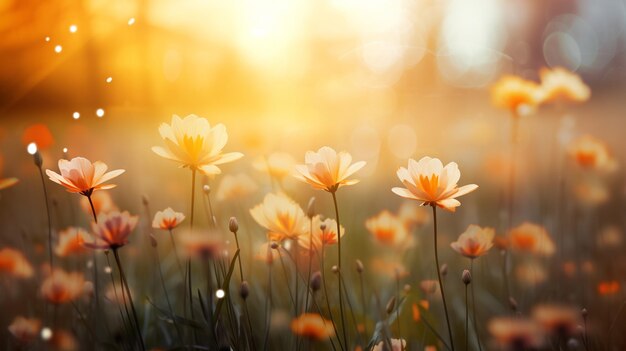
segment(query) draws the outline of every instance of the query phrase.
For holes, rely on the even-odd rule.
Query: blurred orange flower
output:
[[[575,102],[583,102],[588,100],[591,94],[590,88],[583,82],[579,75],[561,67],[556,67],[552,69],[544,68],[540,70],[542,102],[554,102],[559,100],[563,100]]]
[[[524,223],[514,228],[509,231],[509,239],[511,248],[515,250],[545,256],[549,256],[553,255],[556,249],[554,243],[545,228],[536,224],[528,222],[524,222]]]
[[[536,83],[517,76],[509,75],[505,75],[494,84],[491,89],[491,95],[493,104],[498,107],[508,109],[514,117],[528,114],[535,110],[537,106],[541,101],[542,96],[540,86]]]
[[[429,223],[430,219],[430,214],[427,209],[419,205],[413,201],[403,201],[398,210],[397,215],[407,228],[421,227]]]
[[[412,238],[409,234],[403,221],[398,217],[392,214],[388,211],[384,210],[377,215],[366,220],[365,225],[368,230],[373,236],[376,241],[384,245],[402,247],[406,247]]]
[[[231,200],[240,200],[254,193],[258,190],[258,186],[251,177],[244,173],[242,173],[235,175],[225,175],[219,185],[216,196],[218,201]]]
[[[397,260],[393,259],[373,258],[370,262],[370,266],[374,272],[384,277],[396,279],[396,278],[400,279],[408,276],[409,272],[405,266]]]
[[[495,231],[493,228],[485,227],[483,228],[476,225],[469,225],[465,232],[462,233],[456,241],[451,243],[451,247],[460,254],[466,257],[473,259],[486,254],[491,247],[493,247],[493,240],[495,235]]]
[[[156,146],[152,147],[152,151],[162,157],[180,163],[182,167],[186,167],[194,170],[198,170],[207,175],[213,175],[220,174],[221,170],[216,166],[218,165],[234,161],[244,156],[240,152],[222,153],[222,150],[226,144],[228,137],[225,126],[221,123],[211,127],[207,119],[191,114],[182,119],[175,114],[172,118],[171,124],[163,123],[159,128],[159,132],[165,143],[167,148]]]
[[[304,313],[292,320],[290,327],[293,333],[311,339],[321,341],[331,338],[334,334],[334,329],[331,321],[325,319],[320,315],[316,313]]]
[[[541,347],[545,341],[543,333],[540,327],[534,321],[523,318],[505,317],[497,317],[490,320],[488,324],[488,329],[493,337],[496,344],[500,347],[506,350],[528,350],[537,349]]]
[[[389,339],[389,341],[391,345],[391,350],[389,350],[387,345],[386,345],[385,341],[381,341],[376,345],[372,348],[372,351],[401,351],[405,350],[406,346],[406,341],[403,339],[395,339],[391,338],[393,339]]]
[[[569,148],[569,154],[577,164],[583,168],[609,172],[614,171],[617,167],[617,163],[606,144],[600,140],[590,135],[584,135],[574,140],[574,141]]]
[[[308,232],[309,228],[309,221],[301,207],[286,195],[282,193],[274,194],[271,193],[266,195],[262,203],[249,210],[252,216],[258,224],[268,230],[268,240],[273,241],[281,241],[287,239],[295,239],[300,235]]]
[[[478,186],[474,184],[456,187],[461,175],[457,164],[453,162],[449,163],[444,167],[441,161],[436,158],[424,157],[418,161],[411,159],[408,162],[408,168],[400,167],[397,172],[397,175],[406,188],[395,187],[391,190],[396,194],[405,198],[423,201],[423,205],[435,205],[449,211],[454,212],[456,207],[460,206],[460,202],[456,198],[471,192],[475,190]]]
[[[4,248],[0,250],[0,272],[6,272],[16,277],[21,278],[30,278],[33,274],[33,267],[24,255],[19,251],[15,249],[11,248]]]
[[[295,162],[294,158],[290,154],[283,152],[276,152],[271,154],[267,157],[261,157],[257,158],[253,164],[253,167],[259,171],[263,172],[267,172],[270,176],[280,181],[288,175],[293,173]]]
[[[422,280],[419,285],[422,292],[426,295],[432,295],[439,291],[439,285],[437,280]]]
[[[582,322],[580,310],[571,306],[557,305],[550,305],[546,304],[535,306],[532,311],[532,318],[548,333],[563,337],[572,336],[577,332],[577,328]]]
[[[106,184],[104,183],[122,174],[126,171],[121,169],[107,172],[107,165],[99,161],[92,163],[88,159],[81,157],[76,157],[69,161],[61,158],[58,163],[61,174],[60,175],[53,171],[47,169],[46,173],[52,181],[65,187],[70,192],[79,193],[86,196],[90,196],[93,191],[103,189],[110,189],[116,186],[113,184]]]
[[[61,269],[54,269],[51,273],[42,283],[40,291],[44,299],[53,304],[61,304],[76,300],[85,293],[85,280],[82,273],[74,272],[70,273],[66,272]]]
[[[45,124],[39,123],[28,126],[24,131],[22,135],[22,142],[24,146],[25,146],[31,143],[35,143],[38,149],[43,150],[48,148],[54,144],[54,138],[48,127]]]
[[[171,230],[175,228],[185,219],[185,215],[183,213],[174,211],[171,207],[169,207],[162,211],[157,211],[153,219],[152,223],[152,227],[156,229]]]
[[[311,246],[311,238],[312,240],[313,248],[318,251],[322,249],[322,245],[327,246],[337,244],[338,240],[337,231],[337,224],[334,219],[328,218],[322,220],[320,215],[313,217],[312,227],[313,231],[312,236],[308,233],[309,229],[306,234],[298,235],[298,244],[302,247],[308,250]],[[341,225],[341,237],[345,236],[345,228]]]
[[[55,249],[55,253],[60,257],[66,257],[70,255],[77,254],[75,255],[81,254],[87,251],[85,245],[84,247],[85,240],[88,236],[88,234],[84,229],[76,227],[71,227],[59,232],[58,243]]]
[[[600,205],[607,202],[610,198],[609,190],[601,181],[597,180],[586,180],[581,182],[574,187],[574,193],[582,205],[589,206],[595,206]]]
[[[182,246],[183,254],[189,257],[196,257],[203,260],[212,259],[219,256],[224,245],[213,233],[209,234],[187,231],[180,235]]]
[[[527,261],[516,265],[515,270],[515,276],[519,283],[525,286],[532,287],[543,283],[547,281],[548,277],[548,273],[544,267],[538,263],[534,261]]]
[[[26,318],[21,316],[17,316],[8,327],[9,332],[21,343],[25,344],[30,342],[36,339],[39,335],[41,327],[41,320],[34,318]]]
[[[116,249],[125,245],[128,243],[128,238],[138,222],[138,216],[132,216],[126,211],[121,213],[117,211],[98,215],[98,223],[92,223],[92,230],[95,237],[95,242],[84,243],[88,247],[98,249]]]
[[[113,201],[111,195],[107,192],[96,192],[91,195],[91,200],[93,204],[96,215],[102,213],[106,213],[119,210]],[[87,214],[91,217],[92,213],[91,206],[87,197],[81,197],[80,201],[81,209]]]
[[[611,281],[603,281],[597,284],[597,291],[599,295],[603,296],[610,295],[614,295],[620,291],[620,284],[618,281],[614,280],[609,280]]]
[[[366,161],[360,161],[352,164],[352,156],[346,152],[341,152],[337,153],[334,149],[325,146],[320,148],[317,152],[309,151],[305,155],[305,164],[295,166],[297,172],[294,176],[298,179],[311,185],[315,188],[330,192],[334,192],[339,188],[343,186],[357,184],[359,180],[348,178],[365,166]]]

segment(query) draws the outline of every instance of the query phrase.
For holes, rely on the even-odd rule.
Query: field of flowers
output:
[[[95,110],[95,118],[58,109],[3,106],[0,110],[0,251],[0,347],[7,350],[275,350],[391,351],[420,350],[626,350],[626,262],[624,237],[626,189],[619,143],[626,124],[613,116],[623,104],[623,90],[595,92],[576,70],[547,64],[529,73],[500,73],[490,82],[465,93],[422,95],[429,112],[404,111],[411,117],[398,119],[383,111],[390,102],[374,93],[352,96],[335,86],[336,102],[326,96],[320,112],[338,107],[338,115],[354,107],[362,117],[318,116],[309,109],[303,120],[265,118],[265,114],[244,117],[204,106],[179,116],[153,102],[149,108],[120,107]],[[399,94],[393,99],[399,112],[406,96]],[[117,84],[110,75],[101,84]],[[70,26],[71,34],[84,27]]]

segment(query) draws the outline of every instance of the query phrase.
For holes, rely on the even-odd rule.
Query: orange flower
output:
[[[25,344],[30,342],[34,340],[38,337],[41,327],[41,320],[34,318],[26,318],[21,316],[17,316],[8,327],[9,332],[21,343]]]
[[[405,350],[406,346],[406,341],[403,339],[393,339],[393,338],[389,340],[391,345],[391,350],[389,350],[387,345],[385,341],[381,341],[376,345],[372,348],[372,351],[401,351]]]
[[[59,235],[58,243],[55,249],[55,253],[60,257],[66,257],[73,254],[83,254],[86,250],[85,245],[84,247],[85,240],[88,236],[87,232],[84,229],[75,227],[70,227],[60,232]]]
[[[490,320],[488,324],[488,329],[493,337],[496,344],[500,347],[506,350],[528,350],[540,348],[544,342],[544,336],[539,326],[534,321],[523,318],[503,317],[497,317]]]
[[[331,338],[334,334],[334,329],[331,321],[325,319],[317,313],[302,313],[298,318],[293,319],[290,326],[293,333],[311,339],[321,341]]]
[[[271,241],[281,241],[287,239],[295,239],[300,235],[308,232],[309,228],[309,221],[301,207],[298,204],[283,193],[275,194],[269,194],[266,195],[262,203],[249,210],[252,216],[258,224],[268,230],[268,239]]]
[[[583,168],[609,172],[614,171],[617,167],[617,163],[606,144],[600,140],[589,135],[583,135],[575,140],[569,148],[569,153],[576,163]]]
[[[540,284],[546,282],[548,278],[548,274],[543,266],[533,261],[528,261],[517,265],[515,268],[515,274],[517,279],[521,284],[529,287],[533,287]]]
[[[65,330],[55,330],[52,335],[49,341],[48,339],[48,344],[52,350],[63,351],[71,351],[78,350],[79,348],[78,342],[72,333]]]
[[[444,167],[441,161],[436,158],[424,157],[418,161],[411,159],[408,162],[408,168],[400,167],[397,172],[397,175],[406,188],[394,187],[391,191],[402,197],[422,201],[424,205],[435,205],[449,211],[454,212],[456,207],[460,206],[460,202],[456,198],[471,192],[475,190],[478,186],[474,184],[456,187],[461,175],[457,164],[453,162],[449,163]]]
[[[207,119],[199,117],[195,115],[189,115],[182,119],[178,115],[173,115],[171,124],[163,123],[159,128],[159,132],[165,143],[167,148],[156,146],[152,147],[152,151],[162,157],[180,163],[182,167],[186,167],[194,170],[198,170],[207,175],[213,175],[220,174],[221,171],[218,165],[234,161],[242,157],[244,155],[238,152],[226,153],[222,153],[222,150],[226,144],[228,137],[225,126],[221,123],[211,127]]]
[[[599,283],[598,282],[597,288],[598,294],[602,296],[610,295],[614,295],[619,292],[620,288],[620,285],[618,281],[614,280],[609,280],[611,281],[603,281]]]
[[[15,249],[11,248],[4,248],[0,250],[0,270],[8,273],[16,277],[21,278],[30,278],[33,274],[33,267],[23,254],[19,251]]]
[[[510,230],[509,235],[510,245],[512,249],[544,256],[551,256],[556,251],[555,246],[546,229],[539,225],[528,222],[524,222],[524,223]]]
[[[604,184],[599,181],[595,180],[587,180],[577,184],[574,188],[574,192],[577,198],[581,203],[582,205],[589,206],[593,207],[605,203],[609,200],[610,196],[609,190]]]
[[[22,142],[24,146],[34,142],[37,145],[38,149],[43,150],[48,148],[54,144],[54,139],[49,129],[46,125],[41,123],[37,123],[29,126],[24,131],[22,138]]]
[[[582,322],[580,312],[578,309],[569,306],[559,305],[539,305],[534,307],[532,313],[532,317],[547,333],[565,337],[574,335],[576,333],[577,327]]]
[[[92,163],[88,159],[81,157],[76,157],[69,161],[61,158],[58,163],[61,174],[60,175],[53,171],[47,169],[46,173],[52,181],[65,187],[70,192],[79,193],[86,196],[90,196],[94,190],[99,190],[110,189],[116,186],[113,184],[106,184],[104,183],[124,173],[126,171],[121,169],[107,172],[107,165],[99,161]]]
[[[410,243],[412,238],[409,234],[405,225],[399,218],[388,211],[384,210],[377,215],[366,220],[365,225],[368,230],[373,236],[376,241],[382,244],[390,246],[406,247]]]
[[[425,295],[432,295],[438,292],[439,288],[439,285],[437,280],[422,280],[420,283],[420,288]]]
[[[541,86],[541,94],[543,102],[552,102],[560,100],[565,100],[575,102],[583,102],[588,100],[591,94],[590,88],[586,85],[578,75],[561,67],[555,67],[554,69],[543,68],[540,70]]]
[[[152,227],[156,229],[171,230],[178,226],[185,218],[185,216],[183,213],[174,211],[172,208],[169,207],[162,211],[157,211],[155,215],[152,223]]]
[[[534,82],[526,80],[518,76],[506,75],[501,78],[493,85],[491,91],[492,101],[495,106],[508,109],[514,117],[522,115],[526,115],[535,110],[537,106],[541,101],[542,93],[539,85]]]
[[[407,228],[421,227],[429,223],[430,219],[430,215],[428,212],[428,210],[420,206],[413,201],[403,201],[398,210],[397,215]]]
[[[55,304],[61,304],[76,300],[77,299],[82,296],[85,291],[85,282],[83,274],[78,272],[68,273],[60,269],[55,269],[42,283],[40,291],[43,297],[49,302]]]
[[[117,211],[114,211],[107,214],[100,214],[98,217],[98,223],[92,223],[92,230],[96,240],[93,242],[84,244],[88,247],[98,249],[116,249],[125,245],[128,243],[128,237],[135,227],[138,221],[138,216],[132,216],[126,211],[121,213]]]
[[[623,235],[621,230],[617,226],[611,225],[604,228],[599,232],[596,240],[597,244],[600,248],[617,248],[621,246],[623,241]]]
[[[216,235],[208,235],[205,233],[199,233],[187,231],[180,235],[183,253],[188,257],[197,257],[203,260],[212,259],[219,256],[223,247],[223,243],[214,236]]]
[[[451,247],[460,254],[466,257],[473,259],[486,254],[493,245],[493,241],[495,234],[495,229],[487,227],[483,228],[476,225],[469,225],[465,232],[460,235],[457,241],[451,243]]]
[[[270,176],[280,181],[293,172],[293,169],[295,164],[295,160],[290,154],[282,152],[271,153],[268,157],[260,157],[253,163],[253,167],[259,171],[263,172],[267,172]]]
[[[298,179],[311,185],[315,188],[331,192],[335,192],[339,187],[356,184],[359,180],[348,178],[365,166],[366,162],[362,160],[351,165],[352,157],[348,152],[341,152],[337,153],[334,149],[325,146],[320,148],[317,152],[309,151],[305,154],[305,165],[295,165],[298,174],[293,175]]]
[[[7,178],[1,179],[0,177],[0,190],[8,188],[14,185],[20,181],[16,178]]]
[[[113,211],[118,211],[117,207],[113,201],[111,195],[107,192],[96,192],[91,196],[91,200],[93,204],[96,215],[103,213],[107,213]],[[87,214],[91,217],[92,213],[91,206],[87,197],[82,197],[80,201],[81,209]]]
[[[216,196],[218,201],[231,200],[240,200],[254,193],[259,189],[257,185],[246,173],[241,173],[235,176],[229,175],[224,176],[218,188]]]
[[[337,224],[335,220],[330,218],[327,218],[322,221],[320,215],[313,217],[312,227],[313,231],[312,236],[308,231],[310,228],[310,223],[306,234],[298,235],[298,244],[302,247],[308,250],[311,246],[311,239],[315,250],[321,251],[322,245],[327,246],[337,244],[338,240],[337,231]],[[341,226],[341,237],[345,236],[345,230],[343,226]]]

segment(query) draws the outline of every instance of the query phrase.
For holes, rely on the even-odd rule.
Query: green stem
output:
[[[53,253],[52,244],[53,246],[52,237],[52,227],[50,211],[49,206],[48,195],[42,168],[38,166],[38,168],[43,188],[45,204],[46,205],[48,237],[48,244],[49,258],[50,270],[53,271]]]
[[[445,295],[440,269],[439,261],[438,257],[437,238],[437,224],[436,205],[431,203],[431,205],[433,211],[434,233],[434,251],[436,267],[438,279],[439,284],[443,303],[446,320],[450,342],[451,349],[454,351],[454,345],[451,326],[450,324],[447,305]]]
[[[468,351],[469,349],[469,317],[468,290],[468,284],[465,284],[465,350]]]
[[[310,217],[310,221],[309,244],[309,253],[308,272],[306,284],[307,284],[305,299],[304,312],[307,312],[309,305],[310,287],[310,283],[312,272],[312,266],[313,244],[312,240],[313,234],[313,219],[314,218]]]
[[[146,350],[143,339],[140,325],[134,304],[131,292],[129,288],[125,274],[119,256],[117,247],[111,251],[113,251],[116,262],[120,273],[120,277],[126,291],[130,304],[133,317],[137,331],[141,346],[142,350]]]
[[[341,269],[341,242],[340,221],[338,208],[336,196],[336,190],[331,192],[333,200],[335,211],[337,226],[338,252],[338,266],[337,264],[338,272],[339,296],[339,303],[342,326],[342,329],[344,345],[344,349],[348,351],[348,343],[344,311],[343,303],[343,299],[341,291],[342,290]]]
[[[473,263],[474,259],[470,259],[470,274],[472,277],[472,283],[470,288],[471,290],[472,301],[473,319],[474,329],[476,337],[479,350],[480,351],[482,351],[482,348],[479,334],[478,329],[477,316],[477,312],[475,300],[475,296],[474,287],[476,279],[474,275],[473,268]]]

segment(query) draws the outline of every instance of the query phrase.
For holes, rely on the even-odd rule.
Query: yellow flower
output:
[[[10,187],[16,184],[19,180],[16,178],[3,178],[5,179],[0,179],[0,190]]]
[[[347,178],[365,166],[365,161],[361,161],[351,164],[352,160],[352,156],[346,152],[341,152],[337,153],[334,149],[325,146],[320,148],[317,152],[309,151],[305,154],[305,165],[296,165],[296,169],[298,173],[293,175],[298,179],[311,185],[317,189],[325,190],[329,192],[335,192],[339,187],[356,184],[359,180]]]
[[[218,188],[216,196],[218,201],[231,200],[239,200],[252,194],[258,190],[257,184],[245,173],[241,173],[235,176],[231,175],[225,175],[222,180]]]
[[[610,172],[617,169],[617,163],[606,144],[600,140],[590,135],[583,135],[573,142],[569,149],[569,153],[576,163],[583,168]]]
[[[469,258],[476,258],[485,254],[493,247],[493,241],[495,234],[494,228],[482,227],[475,225],[469,225],[465,232],[462,233],[456,241],[451,243],[451,247],[460,254]]]
[[[276,152],[271,154],[267,157],[260,157],[253,163],[253,167],[259,171],[263,172],[267,172],[271,177],[281,180],[286,176],[292,173],[295,164],[295,160],[290,154],[282,152]]]
[[[63,159],[59,160],[58,164],[61,174],[55,172],[47,169],[46,172],[50,180],[63,186],[70,192],[79,193],[86,196],[91,196],[92,192],[96,190],[101,190],[114,188],[117,185],[104,183],[122,174],[126,170],[120,169],[107,172],[107,165],[99,161],[93,163],[87,159],[82,157],[76,157],[69,161]]]
[[[207,175],[221,174],[221,170],[216,166],[218,165],[230,162],[240,158],[244,155],[238,152],[226,153],[221,153],[228,139],[226,129],[223,124],[218,124],[212,127],[206,119],[193,115],[189,115],[183,119],[174,114],[171,124],[163,123],[159,128],[159,132],[165,143],[167,148],[156,146],[152,148],[153,152],[162,157],[172,160],[181,164],[181,167],[187,167],[193,170],[198,170]]]
[[[518,76],[506,75],[494,84],[491,89],[492,101],[495,106],[507,109],[511,112],[513,116],[525,115],[533,111],[541,101],[541,90],[539,85],[534,82],[526,80]]]
[[[320,215],[313,217],[312,230],[312,236],[309,232],[311,228],[311,223],[307,228],[306,233],[298,236],[298,244],[302,247],[308,250],[311,248],[311,238],[312,240],[313,248],[318,251],[322,249],[322,245],[327,246],[337,244],[338,240],[337,231],[337,224],[334,219],[328,218],[322,220]],[[341,225],[341,237],[345,236],[345,228]]]
[[[152,227],[156,229],[170,230],[176,227],[185,219],[185,215],[183,213],[174,211],[172,208],[169,207],[162,211],[158,211],[155,215],[152,223]]]
[[[473,184],[457,187],[457,183],[460,178],[460,172],[457,164],[453,162],[449,163],[444,167],[441,161],[436,158],[424,157],[418,161],[411,159],[408,162],[408,168],[400,167],[397,172],[397,175],[406,188],[394,187],[391,191],[402,197],[422,201],[424,205],[435,205],[449,211],[454,212],[456,207],[460,206],[460,202],[456,198],[471,192],[475,190],[478,186]]]
[[[411,237],[408,232],[406,227],[402,220],[385,209],[377,215],[366,220],[365,225],[368,230],[373,236],[376,241],[382,244],[392,246],[405,246],[411,241]]]
[[[561,67],[557,67],[553,69],[544,68],[540,70],[541,84],[541,90],[543,102],[553,102],[559,100],[566,100],[576,102],[583,102],[588,100],[591,94],[590,88],[586,85],[578,75]]]
[[[546,256],[551,256],[556,250],[555,245],[544,227],[529,222],[525,222],[509,231],[509,237],[510,247],[515,250],[525,252]]]
[[[284,194],[270,194],[266,195],[262,203],[249,210],[252,216],[258,224],[268,230],[268,240],[275,241],[281,241],[285,239],[296,239],[300,234],[308,233],[309,221],[301,207],[294,201]]]

